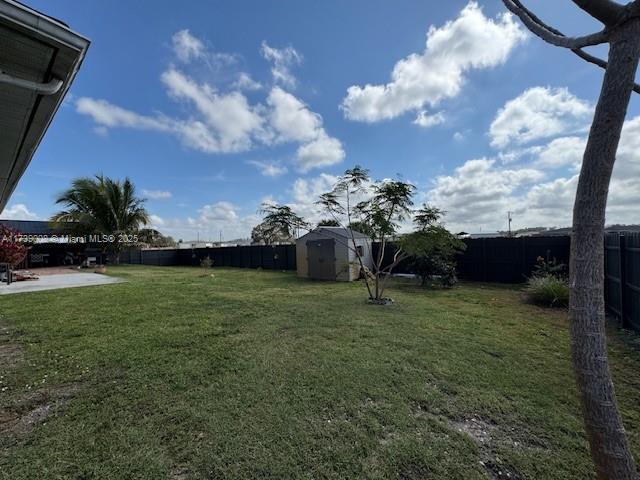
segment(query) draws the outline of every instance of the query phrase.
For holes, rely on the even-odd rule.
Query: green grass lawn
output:
[[[290,273],[245,270],[122,266],[109,269],[127,283],[0,297],[1,404],[0,477],[15,480],[49,478],[99,479],[274,478],[468,479],[483,478],[580,479],[593,477],[571,370],[567,321],[563,312],[544,310],[521,302],[521,293],[513,287],[464,284],[450,290],[425,290],[403,283],[388,291],[397,304],[387,307],[367,305],[363,285],[302,281]],[[640,455],[640,353],[634,337],[610,329],[610,353],[618,395],[636,455]]]

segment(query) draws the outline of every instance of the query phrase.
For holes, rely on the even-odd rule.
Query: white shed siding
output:
[[[363,263],[367,268],[371,269],[373,265],[373,261],[371,249],[371,243],[368,239],[362,238],[358,238],[355,240],[356,246],[361,246],[363,251],[362,259]],[[350,280],[357,280],[359,277],[360,269],[360,265],[357,258],[356,253],[353,249],[352,245],[352,241],[350,239],[349,244],[351,247],[349,250],[349,257],[351,264],[351,276]]]
[[[297,240],[296,245],[297,275],[303,278],[309,278],[309,268],[307,250],[307,241],[326,239],[335,239],[335,268],[337,281],[352,281],[358,279],[360,271],[360,266],[353,248],[353,242],[351,238],[346,236],[338,230],[325,229],[319,228],[308,233]],[[355,241],[357,246],[362,246],[363,252],[363,262],[368,268],[372,268],[373,264],[371,250],[371,241],[364,237],[356,237]]]

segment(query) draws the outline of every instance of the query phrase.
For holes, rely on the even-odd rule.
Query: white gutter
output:
[[[7,84],[33,91],[42,95],[53,95],[59,92],[63,84],[63,81],[58,79],[53,79],[46,83],[36,82],[15,77],[8,74],[0,70],[0,84]]]
[[[42,96],[42,100],[48,103],[55,102],[53,106],[47,106],[50,112],[45,120],[47,124],[38,126],[39,135],[26,146],[24,155],[14,157],[8,178],[0,180],[0,212],[4,209],[17,184],[30,162],[43,137],[68,91],[83,61],[90,43],[88,39],[69,29],[69,27],[60,21],[47,16],[13,0],[0,0],[0,22],[23,29],[30,37],[39,38],[41,42],[76,53],[76,57],[71,68],[62,79],[54,79],[47,83],[40,83],[14,77],[0,70],[0,84],[10,84],[29,89]],[[61,85],[57,85],[57,81],[61,81]]]

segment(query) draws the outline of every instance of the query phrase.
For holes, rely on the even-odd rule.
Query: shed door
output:
[[[320,240],[311,240],[307,241],[307,249],[309,273],[309,277],[314,279],[331,280],[336,280],[335,263],[336,263],[335,252],[335,239],[322,239]]]

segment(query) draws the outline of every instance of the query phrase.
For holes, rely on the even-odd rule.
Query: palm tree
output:
[[[118,255],[125,243],[122,236],[136,233],[142,225],[149,223],[149,215],[143,205],[146,200],[136,196],[134,184],[126,177],[124,181],[114,180],[99,174],[92,178],[86,177],[73,180],[70,188],[57,197],[56,204],[64,205],[65,209],[54,215],[51,221],[58,222],[74,222],[74,229],[82,234],[103,235],[113,235],[115,240],[108,243],[108,249],[114,255],[117,263]]]

